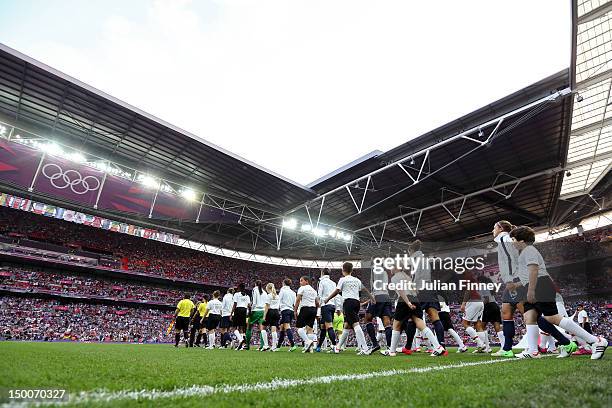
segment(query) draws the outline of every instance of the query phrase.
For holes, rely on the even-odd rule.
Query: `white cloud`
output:
[[[137,22],[118,13],[106,15],[102,31],[93,33],[96,39],[87,49],[53,38],[21,45],[18,38],[8,41],[22,51],[89,84],[274,171],[305,184],[376,148],[384,151],[555,72],[569,65],[570,35],[569,4],[559,7],[559,1],[470,2],[354,1],[263,1],[230,0],[193,3],[189,1],[155,1]]]

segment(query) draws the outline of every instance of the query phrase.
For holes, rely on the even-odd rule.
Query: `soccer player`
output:
[[[205,313],[207,300],[206,295],[202,295],[202,298],[195,305],[195,311],[190,321],[191,328],[190,332],[189,343],[189,347],[200,347],[200,344],[203,333],[203,327],[201,323],[203,317]],[[197,334],[197,340],[196,337],[196,332]]]
[[[185,294],[182,300],[178,302],[175,313],[175,347],[179,346],[181,332],[183,332],[186,347],[189,347],[188,334],[189,328],[189,324],[190,320],[195,308],[194,302],[190,299],[190,294]]]
[[[450,308],[443,298],[439,297],[440,305],[441,309],[439,313],[439,316],[442,323],[445,331],[448,332],[458,345],[457,353],[462,353],[467,351],[467,348],[463,342],[461,338],[455,330],[450,316]]]
[[[345,322],[344,321],[344,317],[342,309],[342,306],[336,308],[334,317],[333,322],[333,328],[335,332],[336,336],[336,338],[340,338],[342,334]],[[341,296],[338,295],[336,298],[340,298],[341,300]],[[327,352],[331,352],[331,349],[330,351]]]
[[[213,299],[208,302],[206,307],[205,316],[207,316],[207,321],[206,328],[208,332],[208,345],[207,349],[214,349],[215,342],[215,338],[216,330],[220,323],[221,319],[221,315],[223,306],[221,301],[219,301],[220,293],[219,289],[213,292]],[[204,321],[204,318],[201,319]]]
[[[266,293],[263,288],[262,280],[257,280],[256,285],[252,290],[252,299],[251,310],[248,321],[248,325],[246,333],[246,349],[250,349],[250,344],[253,326],[258,325],[260,335],[259,350],[261,350],[268,345],[268,341],[267,334],[264,328],[263,323],[264,311],[265,307]]]
[[[592,334],[590,323],[587,312],[584,309],[583,305],[581,303],[577,308],[576,312],[571,316],[572,321],[577,315],[577,320],[579,325],[588,332]],[[584,342],[576,339],[580,344],[579,350],[574,353],[576,355],[590,355],[591,353],[590,347]]]
[[[343,311],[345,322],[345,329],[342,333],[338,346],[335,350],[335,353],[344,346],[348,337],[349,329],[353,329],[354,331],[358,346],[358,355],[367,355],[369,352],[365,336],[359,322],[360,298],[360,290],[366,291],[372,302],[376,302],[374,296],[363,286],[361,281],[352,275],[353,269],[353,264],[349,262],[345,262],[342,267],[342,272],[343,276],[338,282],[336,289],[324,300],[326,304],[337,295],[341,294],[344,300],[343,305]]]
[[[486,334],[485,338],[486,340],[485,344],[486,348],[485,352],[491,352],[491,350],[488,339],[488,323],[492,324],[496,334],[500,343],[500,350],[503,350],[505,338],[501,326],[501,314],[500,309],[494,297],[489,290],[483,290],[480,292],[484,303],[484,307],[482,321],[483,328]],[[493,283],[490,279],[481,275],[477,280],[481,283]]]
[[[320,352],[322,345],[327,335],[332,344],[332,350],[336,350],[336,335],[333,328],[334,313],[336,309],[334,299],[332,299],[321,305],[320,310],[321,315],[320,318],[321,325],[319,339],[316,351]],[[321,276],[318,287],[318,297],[322,303],[335,289],[336,285],[330,278],[330,271],[328,268],[324,268],[321,272]]]
[[[300,287],[297,292],[296,301],[294,308],[296,317],[296,326],[298,334],[304,342],[304,347],[302,351],[304,353],[310,352],[316,344],[317,339],[313,333],[313,329],[315,325],[316,313],[320,303],[316,292],[310,284],[310,279],[307,275],[300,278]]]
[[[233,306],[233,297],[235,292],[235,288],[228,288],[227,292],[223,297],[222,302],[221,321],[219,326],[221,334],[221,348],[227,348],[228,344],[232,342],[230,333],[232,324],[231,323],[231,317]]]
[[[251,302],[249,296],[246,291],[244,283],[241,283],[233,296],[232,321],[232,325],[235,329],[234,333],[238,343],[236,350],[246,349],[245,345],[244,336],[246,329],[247,310]]]
[[[379,274],[372,273],[372,294],[375,298],[375,302],[370,302],[366,310],[365,318],[366,326],[366,330],[373,346],[371,347],[370,354],[380,350],[380,344],[373,322],[374,319],[382,319],[378,329],[384,331],[385,335],[387,349],[390,345],[392,329],[391,325],[392,317],[392,304],[387,287],[389,280],[388,272],[385,269]]]
[[[461,306],[461,311],[463,314],[462,320],[465,331],[477,345],[477,347],[474,353],[483,353],[485,350],[486,333],[482,330],[482,317],[484,310],[484,304],[479,292],[475,290],[466,290],[464,294],[464,300]],[[464,275],[464,279],[472,282],[476,281],[470,272],[466,272]]]
[[[425,258],[424,254],[421,250],[422,245],[420,240],[416,240],[408,245],[408,252],[413,260],[413,280],[416,286],[417,292],[417,299],[422,309],[427,315],[434,328],[439,343],[444,348],[444,327],[439,317],[440,305],[438,301],[436,291],[430,290],[426,290],[420,289],[426,284],[431,283],[431,269]]]
[[[279,309],[280,303],[278,294],[273,283],[268,283],[266,286],[266,293],[264,299],[264,305],[265,303],[263,322],[264,320],[264,328],[270,328],[272,339],[272,344],[271,351],[277,351],[278,334],[277,331],[280,319],[280,314]],[[261,351],[266,351],[270,348],[266,343]],[[267,336],[264,337],[264,342],[267,343]],[[263,334],[266,331],[262,331]]]
[[[518,252],[512,243],[512,240],[509,235],[514,227],[509,221],[502,220],[495,223],[492,232],[494,240],[497,244],[498,261],[500,276],[505,286],[502,298],[502,331],[504,338],[501,349],[492,355],[494,356],[513,357],[512,347],[514,342],[515,328],[514,315],[517,308],[522,315],[523,311],[523,302],[525,298],[525,292],[517,275],[518,257]]]
[[[399,297],[393,318],[393,328],[390,348],[380,352],[387,356],[395,356],[400,338],[403,324],[407,321],[412,321],[416,329],[419,329],[432,345],[433,349],[431,356],[441,356],[446,352],[445,348],[441,346],[433,332],[427,326],[422,318],[423,312],[419,304],[413,301],[416,297],[416,292],[407,287],[411,280],[409,276],[404,272],[398,269],[393,268],[391,282],[394,284]],[[411,342],[410,338],[406,340]]]
[[[541,254],[533,245],[535,241],[535,233],[530,227],[522,226],[514,229],[510,234],[514,245],[519,252],[518,267],[518,275],[521,282],[526,288],[527,293],[524,305],[524,317],[527,330],[527,337],[528,349],[516,356],[520,358],[539,358],[538,342],[539,332],[537,321],[541,314],[545,320],[553,325],[557,325],[592,345],[592,351],[591,360],[602,359],[608,344],[606,339],[592,335],[585,330],[568,317],[561,317],[558,312],[556,304],[556,288],[547,271],[545,263]],[[568,345],[562,345],[558,358],[568,357],[570,353]]]
[[[280,348],[283,344],[285,337],[286,336],[290,344],[289,352],[295,351],[296,348],[291,327],[294,313],[294,307],[296,299],[296,293],[291,288],[292,281],[288,278],[285,278],[282,286],[279,292],[279,301],[281,317],[281,326],[279,339],[277,348]]]

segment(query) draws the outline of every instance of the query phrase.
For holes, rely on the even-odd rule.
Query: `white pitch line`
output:
[[[154,389],[109,391],[105,390],[93,391],[86,391],[70,396],[68,401],[50,402],[17,402],[1,404],[0,408],[21,408],[39,406],[76,404],[107,403],[122,400],[154,400],[171,398],[198,397],[204,397],[216,394],[225,394],[275,390],[307,385],[326,384],[337,382],[389,377],[400,375],[437,371],[514,361],[519,359],[499,359],[474,362],[466,362],[455,364],[414,368],[379,371],[357,374],[345,374],[324,376],[301,379],[274,379],[268,382],[261,382],[249,384],[223,384],[214,386],[204,385],[195,385],[184,388],[178,388],[168,391]]]

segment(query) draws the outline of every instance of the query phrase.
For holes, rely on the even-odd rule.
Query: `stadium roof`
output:
[[[496,220],[507,218],[514,223],[546,228],[581,218],[606,206],[601,200],[610,195],[609,168],[597,162],[609,158],[608,106],[610,74],[586,78],[573,66],[386,152],[373,152],[305,187],[279,176],[95,89],[7,47],[0,45],[0,120],[140,173],[150,174],[206,193],[201,204],[239,215],[239,222],[188,222],[184,220],[160,220],[113,211],[86,210],[177,231],[186,239],[235,250],[291,258],[318,259],[350,259],[375,252],[402,250],[410,239],[455,241],[487,235]],[[74,207],[74,203],[4,185],[4,189]],[[596,77],[609,86],[604,103],[600,92],[587,93]],[[584,102],[592,97],[599,116],[587,123],[582,121],[587,115]],[[591,21],[607,18],[609,7],[606,3],[590,12]],[[587,90],[581,92],[582,106],[571,91],[576,82]],[[570,182],[580,177],[580,187],[567,196]],[[574,15],[576,36],[579,28],[578,13]],[[578,35],[573,55],[583,42]],[[595,123],[602,126],[595,141]],[[590,173],[585,179],[583,167],[588,166]],[[578,68],[583,58],[578,53]]]

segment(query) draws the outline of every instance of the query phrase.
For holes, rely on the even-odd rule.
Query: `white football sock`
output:
[[[237,329],[236,331],[235,329],[234,334],[239,344],[240,343],[243,341],[243,337]]]
[[[272,331],[272,348],[277,348],[278,346],[278,334],[275,330],[273,333]]]
[[[262,329],[260,334],[263,341],[263,345],[264,347],[268,347],[268,340],[267,331]]]
[[[348,338],[348,329],[344,329],[342,332],[338,345],[338,348],[340,348],[344,347],[346,342]]]
[[[472,340],[476,342],[477,346],[480,348],[484,348],[484,344],[481,339],[478,335],[476,331],[473,327],[469,326],[465,330]]]
[[[597,337],[589,333],[576,323],[572,320],[566,317],[563,317],[558,325],[569,332],[573,333],[575,336],[581,338],[588,343],[593,343],[597,341]]]
[[[440,345],[437,339],[437,338],[429,327],[426,327],[422,332],[425,337],[429,342],[433,349],[436,349],[440,347]]]
[[[461,338],[458,334],[454,329],[449,329],[448,332],[455,341],[457,344],[459,348],[464,348],[465,346]]]
[[[477,332],[477,335],[480,340],[482,343],[485,349],[487,349],[489,348],[488,343],[488,337],[487,332]]]
[[[297,330],[298,334],[303,341],[304,342],[304,346],[306,346],[307,343],[308,345],[309,340],[308,336],[306,332],[305,328],[300,328]]]
[[[537,324],[533,325],[526,325],[526,334],[528,346],[528,350],[530,353],[534,353],[538,352],[538,347],[539,329],[537,325]]]
[[[400,331],[393,330],[392,332],[390,350],[391,352],[395,353],[397,349],[398,344],[400,339],[401,333]]]
[[[503,331],[499,331],[498,333],[497,331],[497,336],[500,343],[500,347],[503,349],[505,341],[505,337],[503,333]]]
[[[208,334],[209,347],[214,347],[215,341],[215,334],[209,333],[211,334]]]
[[[363,350],[367,350],[368,348],[364,333],[360,325],[359,324],[354,327],[354,329],[357,342],[359,348]]]

